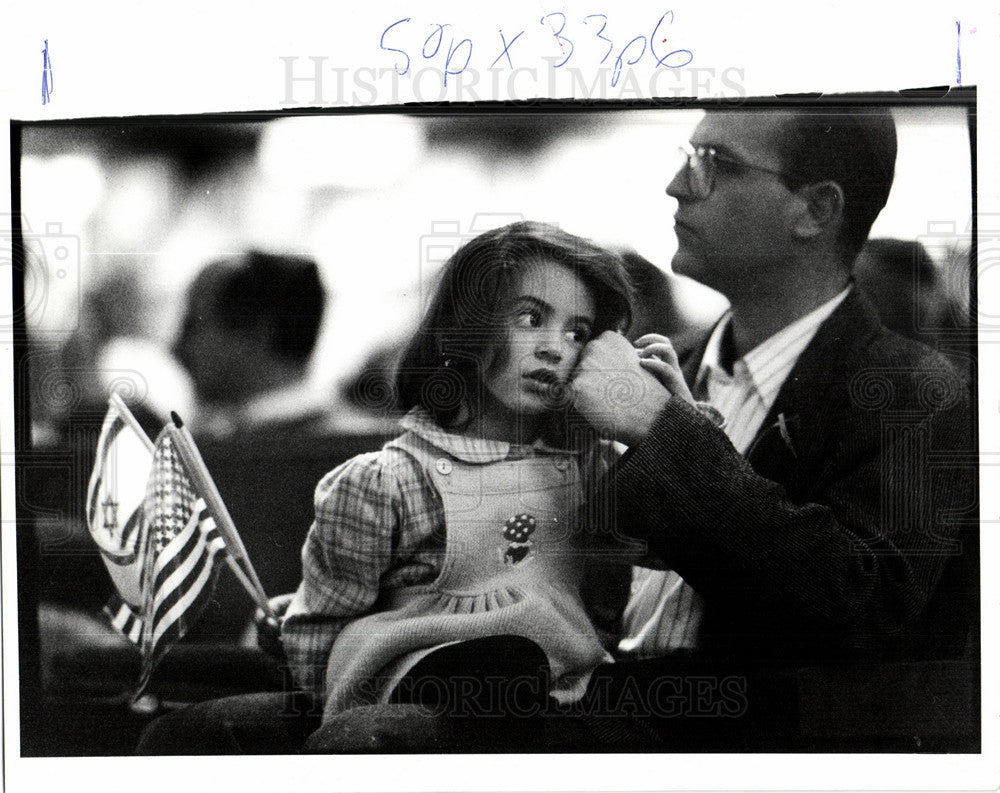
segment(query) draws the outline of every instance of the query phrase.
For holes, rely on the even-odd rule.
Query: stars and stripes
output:
[[[212,596],[221,561],[225,561],[260,608],[272,615],[263,588],[228,512],[189,433],[175,414],[153,445],[117,394],[113,394],[98,445],[95,467],[89,485],[86,504],[88,524],[117,590],[104,610],[112,625],[139,647],[143,659],[141,678],[134,698],[141,696],[158,661],[193,625]]]
[[[131,639],[137,635],[143,656],[143,669],[138,692],[144,689],[155,666],[172,644],[184,636],[211,598],[218,571],[217,560],[224,557],[226,545],[203,498],[196,492],[168,430],[164,430],[157,440],[151,473],[146,491],[145,510],[148,523],[144,575],[144,601],[141,613],[127,608],[112,614],[112,623]]]
[[[138,646],[142,640],[143,621],[131,606],[116,593],[111,596],[103,610],[113,626],[132,643]]]

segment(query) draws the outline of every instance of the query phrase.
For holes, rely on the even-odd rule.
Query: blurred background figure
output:
[[[667,273],[632,249],[619,251],[634,289],[634,317],[627,334],[631,342],[650,332],[668,336],[676,350],[684,351],[693,340],[698,338],[711,327],[711,323],[698,314],[693,315],[685,307],[684,300],[678,300],[678,278]]]
[[[953,304],[953,297],[937,264],[919,241],[890,238],[873,238],[866,243],[854,265],[855,281],[877,309],[883,324],[898,333],[950,354],[953,341],[962,328],[958,320],[958,307]]]
[[[187,287],[185,309],[171,351],[190,378],[193,400],[188,424],[268,593],[275,594],[293,590],[300,575],[300,547],[312,518],[313,490],[320,477],[345,457],[380,446],[393,423],[386,417],[347,402],[332,388],[313,379],[317,341],[330,304],[316,261],[312,257],[252,250],[210,261]],[[232,577],[224,575],[204,613],[188,636],[188,641],[238,641],[248,626],[254,605]]]
[[[244,254],[208,263],[188,288],[186,310],[172,352],[190,376],[196,402],[189,422],[195,432],[220,438],[266,426],[284,432],[325,432],[330,410],[329,400],[307,385],[308,369],[327,301],[315,260],[303,257],[252,250]]]
[[[521,219],[546,221],[624,252],[640,298],[633,334],[665,332],[682,351],[689,332],[712,322],[726,309],[724,297],[668,270],[676,245],[665,188],[673,169],[670,153],[687,140],[703,111],[661,109],[539,113],[508,110],[436,114],[357,113],[238,122],[107,120],[68,125],[28,124],[21,129],[20,187],[26,246],[42,255],[25,278],[25,322],[31,352],[18,373],[19,421],[30,422],[32,449],[19,454],[19,603],[38,595],[41,628],[21,620],[21,644],[40,634],[46,655],[47,693],[67,697],[120,694],[133,683],[137,661],[132,646],[123,646],[119,666],[107,652],[87,656],[69,639],[105,625],[98,612],[110,593],[110,580],[84,525],[85,487],[110,390],[122,395],[152,439],[176,410],[190,427],[269,595],[291,591],[301,578],[299,552],[311,519],[314,483],[342,460],[375,449],[395,433],[390,371],[401,340],[410,337],[442,264],[467,237]],[[899,151],[895,189],[873,232],[879,236],[923,240],[949,293],[965,302],[951,316],[968,318],[970,262],[962,235],[929,235],[928,217],[963,228],[971,213],[969,130],[964,107],[896,108]],[[230,573],[223,569],[213,602],[185,643],[207,661],[221,659],[220,648],[234,649],[254,607]],[[34,752],[120,753],[123,744],[109,727],[110,710],[99,703],[71,718],[41,715]],[[244,673],[195,668],[181,646],[168,655],[158,681],[164,696],[177,700],[261,687]],[[58,260],[62,247],[79,255]]]

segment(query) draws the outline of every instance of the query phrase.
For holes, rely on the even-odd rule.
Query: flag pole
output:
[[[113,391],[109,398],[109,402],[140,439],[151,453],[155,452],[155,445],[149,438],[141,426],[135,418],[117,391]],[[226,556],[227,562],[241,583],[255,601],[259,603],[258,593],[244,571],[231,556]],[[266,613],[270,614],[270,609],[265,609]],[[262,588],[259,595],[263,596]],[[266,601],[266,596],[262,598]]]
[[[132,696],[130,705],[134,705],[142,695],[147,687],[153,671],[152,651],[153,647],[152,639],[154,616],[153,608],[155,595],[153,583],[153,574],[155,562],[155,555],[150,548],[151,536],[147,530],[142,540],[144,547],[142,587],[143,600],[142,611],[142,630],[140,646],[142,661],[139,684]]]
[[[269,607],[265,607],[267,600],[261,591],[257,590],[232,555],[227,555],[226,560],[229,566],[245,589],[255,602],[264,610],[266,614],[271,615],[272,613]]]
[[[143,442],[150,453],[154,452],[155,446],[129,409],[126,404],[117,391],[112,391],[109,398],[109,403],[120,414],[123,419]]]
[[[173,426],[168,425],[167,429],[176,444],[179,453],[197,490],[203,495],[210,511],[216,519],[217,525],[229,551],[227,558],[230,566],[252,598],[268,617],[277,619],[267,600],[265,592],[227,509],[192,437],[177,414],[171,411]],[[238,561],[246,565],[246,570],[241,569]]]

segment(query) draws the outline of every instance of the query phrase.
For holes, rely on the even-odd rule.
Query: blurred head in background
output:
[[[948,328],[952,311],[946,288],[932,258],[918,241],[886,238],[876,238],[866,242],[854,265],[855,281],[876,307],[883,324],[900,334],[936,347],[941,335]]]
[[[295,383],[305,376],[317,337],[326,301],[316,262],[308,258],[253,250],[241,255],[213,261],[202,270],[187,291],[187,305],[180,333],[173,346],[173,353],[190,374],[198,401],[216,406],[238,405],[263,393]]]
[[[711,328],[712,323],[690,317],[684,310],[676,292],[678,281],[633,249],[627,249],[619,252],[633,289],[633,319],[627,333],[629,340],[634,341],[644,335],[654,333],[668,336],[677,350],[685,350]]]

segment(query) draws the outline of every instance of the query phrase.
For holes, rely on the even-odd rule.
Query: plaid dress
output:
[[[512,633],[533,639],[547,652],[552,670],[552,695],[567,702],[581,695],[592,667],[609,659],[587,617],[578,592],[584,557],[573,517],[588,485],[606,466],[607,447],[590,454],[553,449],[539,443],[528,448],[445,433],[419,410],[404,419],[405,435],[387,444],[382,451],[353,459],[324,478],[317,491],[317,514],[303,551],[304,578],[283,624],[283,641],[296,683],[326,696],[328,713],[380,699],[410,666],[435,647],[461,639]]]

